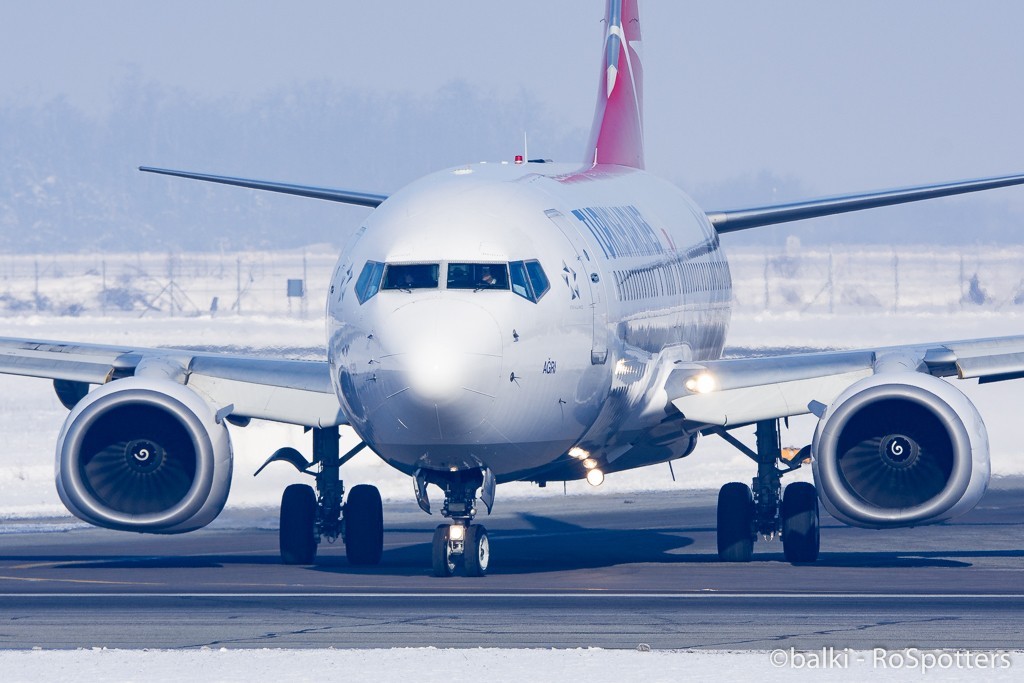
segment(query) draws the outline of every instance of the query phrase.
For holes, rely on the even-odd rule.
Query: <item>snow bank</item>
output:
[[[732,680],[786,681],[829,681],[865,679],[883,682],[921,679],[923,671],[908,664],[910,650],[905,653],[903,667],[875,666],[872,652],[847,652],[846,666],[833,665],[829,667],[807,666],[809,658],[788,663],[791,651],[658,651],[585,649],[566,650],[456,649],[419,648],[382,650],[262,650],[137,651],[115,650],[38,651],[0,652],[0,669],[8,683],[44,680],[131,681],[155,683],[180,681],[185,673],[195,681],[275,681],[344,680],[367,681],[414,680],[418,683],[447,683],[458,677],[495,683],[531,681],[585,681],[589,683],[619,683],[638,680],[647,683],[721,679],[725,671]],[[926,672],[928,681],[962,680],[966,676],[983,678],[988,681],[1020,680],[1014,670],[1024,663],[1024,654],[1018,653],[989,653],[995,661],[983,670],[936,666]],[[930,662],[926,655],[939,653],[921,651],[919,659]]]

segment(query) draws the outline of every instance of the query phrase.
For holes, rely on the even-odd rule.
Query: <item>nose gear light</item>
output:
[[[579,446],[575,446],[569,449],[568,454],[571,457],[580,460],[584,460],[589,458],[589,452]]]

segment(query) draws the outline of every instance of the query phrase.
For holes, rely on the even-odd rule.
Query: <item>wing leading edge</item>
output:
[[[154,349],[9,338],[0,338],[0,373],[45,378],[84,385],[100,384],[139,374],[145,366],[171,365],[182,370],[180,382],[203,396],[217,410],[229,406],[228,414],[241,418],[252,418],[320,428],[347,423],[331,384],[328,364],[323,361],[284,360],[241,355],[216,354],[172,349]]]
[[[1011,175],[829,197],[777,205],[706,212],[710,221],[719,233],[735,232],[752,228],[837,214],[1024,184],[1024,174]],[[216,183],[375,208],[389,197],[384,194],[293,184],[152,167],[140,166],[140,171]]]
[[[778,205],[720,211],[707,211],[707,217],[719,233],[733,232],[763,226],[867,209],[1024,184],[1024,174],[1018,174],[946,183],[836,196]]]
[[[815,412],[829,405],[854,382],[880,372],[921,372],[937,377],[976,378],[985,383],[1024,377],[1024,336],[1007,337],[921,344],[873,349],[815,353],[753,358],[726,359],[679,365],[667,378],[665,388],[671,404],[691,423],[729,427]]]
[[[286,194],[375,208],[388,198],[388,195],[319,187],[207,174],[160,168],[140,166],[139,171],[179,177]]]

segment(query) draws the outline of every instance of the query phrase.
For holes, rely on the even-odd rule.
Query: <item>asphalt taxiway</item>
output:
[[[785,563],[780,542],[757,543],[754,562],[738,565],[719,562],[715,551],[715,493],[702,491],[499,500],[493,516],[480,519],[489,528],[493,554],[491,573],[483,579],[431,577],[429,567],[431,534],[437,521],[404,504],[385,506],[386,546],[380,567],[350,567],[341,546],[324,545],[313,566],[284,566],[278,562],[276,530],[266,524],[267,513],[230,512],[209,528],[179,537],[142,536],[87,528],[60,520],[5,523],[0,538],[0,648],[393,647],[420,646],[516,647],[701,648],[939,647],[1024,649],[1024,480],[998,480],[975,510],[952,523],[914,529],[871,531],[848,528],[823,514],[822,554],[812,566]]]

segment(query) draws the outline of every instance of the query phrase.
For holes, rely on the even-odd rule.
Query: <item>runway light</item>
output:
[[[587,459],[583,461],[583,466],[589,470],[593,470],[597,467],[598,463],[597,461],[591,458],[587,458]]]
[[[570,448],[568,452],[569,456],[579,460],[583,460],[587,459],[590,455],[588,451],[578,446],[573,446],[575,447]]]
[[[604,480],[604,476],[603,472],[599,469],[595,469],[588,470],[586,478],[589,484],[596,487],[601,485]]]
[[[454,524],[450,526],[449,533],[449,540],[454,541],[460,541],[464,539],[465,531],[465,527],[460,524]]]
[[[692,377],[686,381],[685,388],[692,393],[705,394],[714,391],[717,387],[717,383],[714,376],[706,372]]]

